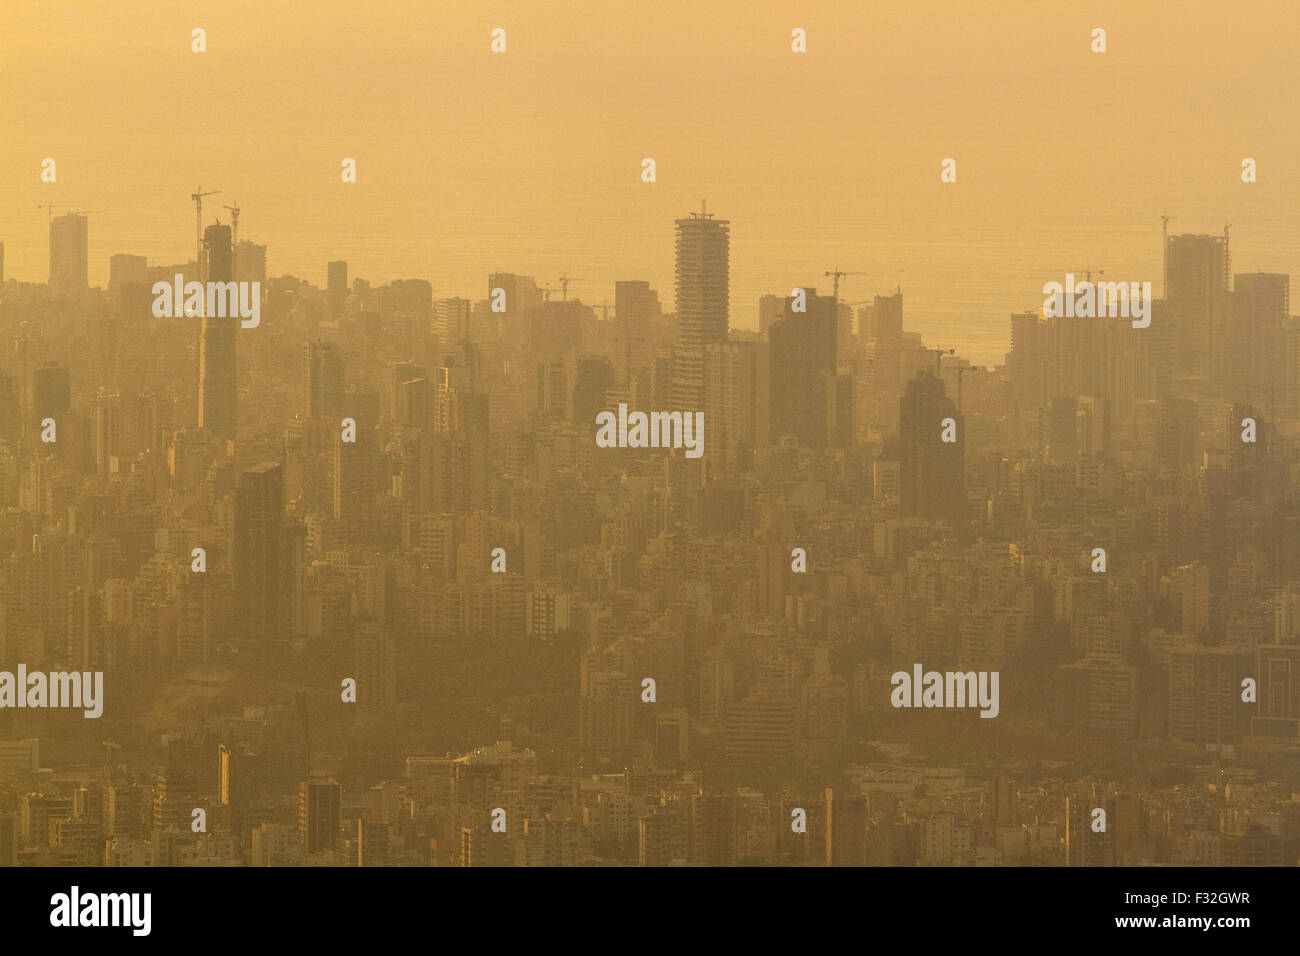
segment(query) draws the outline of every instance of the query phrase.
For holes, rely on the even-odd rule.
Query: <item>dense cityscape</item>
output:
[[[114,254],[107,289],[87,286],[88,214],[49,215],[49,283],[5,281],[0,247],[0,668],[103,675],[98,714],[0,694],[0,864],[37,866],[964,865],[1296,865],[1300,860],[1300,529],[1295,492],[1300,405],[1300,318],[1290,315],[1288,275],[1233,271],[1228,233],[1164,235],[1164,276],[1131,276],[1158,289],[1147,323],[1009,301],[1010,352],[991,369],[908,330],[904,290],[850,302],[866,283],[836,266],[750,303],[729,299],[729,260],[745,229],[702,207],[675,221],[675,289],[631,279],[592,293],[579,279],[491,273],[478,293],[443,298],[425,278],[373,284],[334,260],[314,280],[275,274],[275,251],[239,235],[238,218],[202,209],[192,261],[170,264]],[[921,697],[922,671],[970,673],[964,709]],[[258,314],[211,309],[212,283],[254,290]],[[894,685],[916,669],[915,707]],[[210,291],[182,310],[190,281]],[[643,411],[654,442],[628,425]]]

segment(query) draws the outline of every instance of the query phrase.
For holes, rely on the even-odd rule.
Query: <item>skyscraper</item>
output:
[[[112,294],[119,295],[124,285],[147,282],[149,273],[147,257],[125,254],[116,254],[110,257],[110,274],[108,291]]]
[[[1289,275],[1257,272],[1235,275],[1229,330],[1224,342],[1224,399],[1252,405],[1264,410],[1270,419],[1275,418],[1278,411],[1289,408],[1291,398],[1287,389],[1290,378],[1286,363],[1286,330],[1289,312]]]
[[[443,298],[435,301],[434,309],[433,332],[438,336],[440,344],[443,348],[463,342],[469,336],[469,324],[471,304],[467,298]]]
[[[301,850],[305,854],[312,854],[335,849],[341,824],[341,785],[333,780],[308,780],[299,784],[299,829]]]
[[[206,307],[201,321],[200,344],[200,365],[198,407],[198,425],[222,439],[234,440],[237,429],[237,377],[235,336],[239,320],[238,316],[209,316]],[[208,281],[224,283],[234,281],[230,226],[216,224],[206,228],[204,241],[209,261]]]
[[[705,346],[727,342],[729,315],[729,221],[714,219],[705,209],[676,221],[675,257],[677,330],[674,354],[674,406],[684,410],[702,409],[704,400]]]
[[[32,387],[33,414],[37,422],[47,417],[58,418],[71,407],[70,369],[51,360],[33,370]]]
[[[333,419],[341,413],[345,388],[345,368],[343,358],[332,344],[320,342],[311,342],[306,346],[305,365],[305,394],[304,411],[306,417]]]
[[[906,392],[900,400],[901,492],[904,516],[959,520],[965,508],[964,452],[965,438],[965,418],[957,412],[954,402],[946,396],[943,381],[928,371],[921,371],[909,382]],[[952,419],[956,441],[944,441],[945,419]]]
[[[837,335],[835,299],[819,295],[810,287],[801,299],[786,297],[783,316],[769,327],[771,358],[771,429],[774,436],[794,436],[810,448],[823,449],[828,445],[828,408],[837,368]]]
[[[751,468],[755,450],[767,446],[770,426],[769,349],[768,343],[748,341],[709,345],[706,349],[706,380],[705,421],[709,432],[709,467],[719,472]]]
[[[327,265],[327,289],[331,312],[334,318],[338,318],[342,313],[348,292],[348,272],[347,261],[331,261]]]
[[[782,318],[785,313],[786,301],[784,296],[772,294],[761,296],[759,302],[758,325],[760,335],[766,337],[772,324]]]
[[[649,282],[631,280],[615,282],[615,335],[616,345],[615,358],[616,368],[620,381],[626,382],[632,375],[648,381],[654,355],[654,341],[651,323],[661,315],[661,307],[657,292],[651,288]]]
[[[903,299],[900,291],[891,296],[875,296],[871,309],[872,325],[870,335],[880,346],[897,347],[903,338]]]
[[[204,242],[208,263],[208,269],[206,275],[208,280],[226,282],[234,280],[234,252],[230,227],[219,222],[207,227],[204,234]]]
[[[1184,235],[1168,236],[1166,242],[1166,262],[1167,284],[1165,299],[1169,314],[1152,357],[1158,361],[1172,359],[1172,367],[1165,369],[1173,375],[1206,380],[1215,385],[1221,380],[1223,359],[1223,341],[1229,304],[1230,259],[1228,237],[1205,235]]]
[[[266,266],[266,245],[256,244],[248,240],[240,240],[237,245],[235,281],[265,282],[267,277]]]
[[[234,580],[243,640],[259,646],[279,637],[278,623],[285,579],[283,536],[285,516],[282,465],[265,461],[241,473],[235,498],[233,556]]]
[[[532,277],[505,273],[493,273],[488,276],[489,301],[494,303],[497,297],[495,290],[499,289],[504,292],[504,306],[503,319],[508,317],[513,320],[511,325],[528,316],[530,310],[541,307],[544,300],[543,294]]]
[[[86,216],[78,214],[68,214],[53,218],[50,224],[50,266],[49,283],[60,292],[72,292],[85,289],[88,284],[88,221]]]

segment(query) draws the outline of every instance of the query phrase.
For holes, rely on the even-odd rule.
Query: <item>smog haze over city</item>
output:
[[[1300,324],[1288,294],[1300,257],[1295,5],[1149,4],[597,2],[266,5],[238,0],[218,6],[45,3],[8,11],[0,46],[0,865],[36,867],[885,866],[1295,866],[1300,860]]]

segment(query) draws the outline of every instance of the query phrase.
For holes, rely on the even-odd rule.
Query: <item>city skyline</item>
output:
[[[735,221],[731,283],[738,327],[755,327],[747,303],[835,268],[869,273],[846,288],[846,299],[868,299],[904,284],[917,330],[990,363],[1007,350],[1005,318],[1048,278],[1084,266],[1158,281],[1160,215],[1170,214],[1176,231],[1217,234],[1230,221],[1240,233],[1239,253],[1265,271],[1300,274],[1300,241],[1289,226],[1300,203],[1300,130],[1281,122],[1300,87],[1287,63],[1288,4],[1263,2],[1226,28],[1218,5],[1206,0],[1167,17],[1158,7],[1100,2],[1083,15],[932,3],[910,11],[836,3],[814,12],[778,5],[667,3],[653,19],[634,11],[591,11],[585,4],[503,4],[491,23],[475,10],[396,5],[344,43],[332,24],[242,2],[204,13],[204,24],[148,14],[149,30],[121,38],[109,13],[54,4],[24,12],[0,41],[7,136],[0,144],[0,224],[10,278],[41,282],[46,272],[45,202],[91,211],[91,283],[104,285],[112,252],[184,261],[193,220],[188,197],[198,182],[245,207],[245,234],[279,251],[271,270],[318,281],[324,262],[340,258],[377,283],[412,275],[430,280],[440,295],[467,294],[483,272],[585,276],[575,293],[600,302],[624,276],[644,278],[670,298],[672,220],[705,198]],[[76,43],[79,71],[44,71],[42,55]],[[1073,39],[1101,24],[1109,30],[1110,50],[1101,58]],[[509,32],[509,53],[480,67],[494,25]],[[1141,131],[1141,149],[1126,147],[1111,112],[1122,94],[1126,129]],[[194,56],[187,40],[194,25],[209,30],[211,51]],[[791,58],[790,27],[807,28],[811,53]],[[943,186],[937,173],[944,156],[958,159],[958,182]],[[120,55],[147,66],[130,79],[109,66]],[[343,157],[358,159],[358,183],[338,182]],[[1260,162],[1258,183],[1239,182],[1245,155]],[[60,161],[57,183],[40,182],[42,157]],[[658,182],[640,182],[641,160],[657,158]],[[841,102],[844,71],[855,77],[857,100]],[[926,42],[877,42],[881,37],[912,38],[924,15]],[[677,121],[686,103],[711,123]],[[1091,130],[1062,140],[1050,130]],[[260,98],[254,76],[277,95]]]
[[[73,867],[1163,867],[1300,866],[1300,319],[1289,281],[1300,274],[1300,131],[1286,121],[1300,81],[1290,64],[1295,10],[1267,2],[1240,16],[1205,0],[1170,10],[1103,0],[1085,11],[1038,5],[664,3],[652,10],[579,1],[293,10],[236,0],[211,11],[167,10],[136,0],[110,10],[58,2],[25,9],[0,39],[0,292],[0,867]],[[52,901],[54,925],[73,925],[81,878]],[[974,896],[1015,897],[992,879]],[[1109,916],[1101,889],[1081,909]]]
[[[968,360],[989,368],[1001,365],[1011,350],[1013,334],[1004,317],[1009,313],[1013,318],[1026,310],[1016,307],[1024,303],[1013,303],[1008,312],[1004,312],[1001,326],[1005,333],[989,333],[972,339],[970,331],[943,325],[932,326],[917,318],[909,304],[911,329],[931,341],[941,341],[944,346],[955,346],[955,352]],[[251,266],[234,259],[236,266],[222,271],[231,273],[227,278],[241,278],[251,274],[263,276],[263,280],[292,278],[329,291],[332,297],[345,296],[352,290],[347,281],[350,268],[354,276],[374,285],[385,284],[383,279],[361,274],[350,266],[347,259],[326,262],[326,281],[318,283],[312,276],[299,276],[267,270],[268,246],[264,243],[258,244],[256,236],[250,239],[246,232],[237,245],[255,259]],[[65,213],[51,220],[48,243],[49,277],[54,278],[56,269],[73,273],[72,286],[77,288],[87,274],[86,237],[86,216],[82,213]],[[785,293],[769,289],[757,297],[757,304],[739,303],[730,288],[730,251],[728,247],[722,253],[729,280],[721,293],[725,301],[721,308],[726,312],[725,327],[738,331],[767,333],[766,319],[763,311],[767,300],[778,301],[787,297]],[[112,253],[110,260],[132,260],[123,274],[131,276],[169,266],[183,267],[186,262],[194,263],[193,257],[169,263],[155,256]],[[569,281],[567,276],[550,277],[519,272],[502,272],[498,270],[489,274],[489,290],[495,275],[520,276],[534,281],[539,292],[539,300],[561,292],[567,297]],[[1167,223],[1175,217],[1161,216],[1162,241],[1170,250],[1183,241],[1193,241],[1209,236],[1225,242],[1233,225],[1226,223],[1221,236],[1211,232],[1192,232],[1169,228]],[[896,278],[895,289],[876,293],[864,300],[853,300],[846,294],[839,297],[838,301],[853,308],[855,322],[859,320],[859,311],[874,298],[889,297],[891,291],[902,292],[902,276]],[[1118,274],[1113,270],[1080,266],[1078,272],[1089,277],[1096,273],[1099,281],[1137,282],[1135,278]],[[213,215],[210,222],[204,222],[203,266],[207,269],[209,237],[212,229],[223,229],[228,238],[231,233],[230,225],[221,223],[219,215]],[[572,299],[601,312],[603,317],[608,317],[612,303],[607,294],[601,294],[600,300],[584,299],[580,291],[575,288]],[[679,244],[681,240],[681,223],[699,220],[722,223],[730,232],[730,220],[721,220],[712,213],[702,214],[697,210],[676,219]],[[1163,256],[1161,267],[1153,272],[1154,278],[1144,278],[1163,298],[1168,282]],[[434,285],[430,285],[438,302],[462,301],[469,303],[485,301],[474,299],[462,299],[461,294],[469,290],[451,290],[445,294]],[[1260,268],[1243,272],[1237,270],[1243,256],[1238,252],[1237,261],[1226,275],[1230,285],[1234,276],[1255,274],[1282,275],[1287,273]],[[815,292],[818,282],[831,283],[832,272],[810,274],[805,285],[793,287]],[[612,290],[617,294],[618,287],[639,282],[648,285],[651,291],[661,295],[668,292],[643,279],[619,278],[612,283]],[[1042,281],[1058,281],[1063,273],[1070,274],[1073,270],[1067,269],[1054,274],[1043,272]],[[393,276],[390,281],[399,282],[411,279],[428,282],[428,276]],[[1235,247],[1240,248],[1242,232],[1238,230],[1235,237]],[[1041,287],[1036,295],[1031,294],[1030,301],[1042,301]],[[669,286],[681,290],[681,275]],[[1005,347],[1000,351],[991,351],[1002,341],[1005,337]],[[269,255],[273,264],[276,260],[276,250],[271,247]],[[58,287],[64,288],[69,279],[60,277]],[[73,237],[68,231],[80,228],[80,237]],[[81,249],[73,250],[73,240],[79,238]],[[676,316],[678,312],[664,308],[665,313]],[[707,197],[701,201],[704,210],[708,208]],[[552,278],[558,283],[553,288],[549,284]],[[341,270],[336,278],[333,271],[336,267]],[[858,276],[858,272],[850,272],[843,275]],[[577,285],[590,285],[584,279]],[[110,287],[107,277],[102,286]],[[335,298],[333,308],[337,308],[339,300]],[[476,285],[482,288],[480,275]],[[838,288],[839,280],[837,276],[834,283]],[[1247,248],[1253,248],[1247,238]],[[0,272],[0,282],[6,277]],[[62,237],[56,240],[56,232]],[[909,303],[913,295],[909,292]],[[1042,318],[1042,308],[1038,312]]]

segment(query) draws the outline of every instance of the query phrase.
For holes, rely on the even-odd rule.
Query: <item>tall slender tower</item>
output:
[[[1171,316],[1169,333],[1172,338],[1165,349],[1172,360],[1170,371],[1176,376],[1189,376],[1216,385],[1221,382],[1223,349],[1229,309],[1230,254],[1227,236],[1185,234],[1166,237],[1167,267],[1166,304]]]
[[[239,320],[238,315],[212,316],[205,307],[201,323],[198,410],[198,425],[221,439],[232,440],[237,436],[237,386],[235,336]],[[207,249],[209,282],[227,283],[234,281],[231,231],[228,225],[216,224],[206,228],[204,242]]]
[[[60,291],[72,292],[86,289],[88,284],[88,221],[86,216],[74,213],[56,217],[50,222],[50,239],[49,243],[50,263],[49,284]]]
[[[959,521],[965,509],[965,486],[964,463],[965,423],[954,402],[946,396],[943,381],[926,369],[918,373],[909,383],[900,403],[899,427],[901,456],[900,482],[903,514],[908,517],[920,517]],[[943,442],[944,420],[951,418],[955,426],[955,442]]]
[[[234,582],[241,629],[240,640],[257,648],[279,638],[278,622],[281,605],[285,598],[283,584],[286,579],[283,526],[285,518],[283,469],[279,463],[263,462],[241,473],[235,496],[233,555]]]
[[[674,406],[684,410],[702,410],[705,394],[705,349],[707,345],[727,343],[729,312],[729,221],[714,219],[703,204],[701,213],[692,213],[686,218],[676,220],[676,294],[677,332],[674,353]]]

